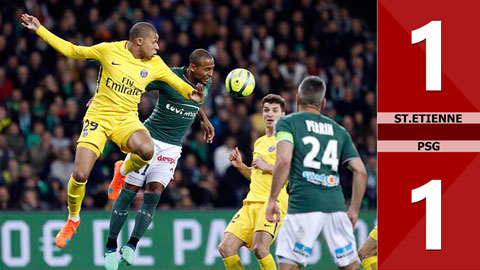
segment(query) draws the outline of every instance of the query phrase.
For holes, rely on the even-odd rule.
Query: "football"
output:
[[[231,71],[228,75],[226,79],[225,84],[227,90],[230,95],[235,98],[244,98],[250,95],[253,91],[255,87],[255,79],[252,73],[244,68],[238,68]]]

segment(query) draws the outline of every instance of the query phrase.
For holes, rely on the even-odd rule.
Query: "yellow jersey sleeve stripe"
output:
[[[291,133],[284,131],[280,131],[276,134],[277,142],[283,141],[287,141],[293,144],[293,135]]]
[[[100,60],[101,56],[101,51],[103,47],[105,47],[106,43],[102,43],[91,47],[79,46],[73,44],[57,36],[49,31],[44,27],[40,25],[36,32],[42,39],[56,50],[61,53],[65,56],[69,58],[80,59],[91,59]]]
[[[156,79],[166,82],[168,84],[178,92],[186,99],[190,99],[188,95],[188,94],[192,92],[193,90],[192,86],[191,86],[171,71],[171,70],[161,59],[161,63],[158,68]]]
[[[99,72],[97,78],[96,84],[95,93],[98,93],[100,85],[100,83],[102,75],[103,68],[101,67],[104,67],[100,65]]]

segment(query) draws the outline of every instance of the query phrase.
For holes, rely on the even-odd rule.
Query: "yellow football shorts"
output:
[[[279,229],[284,219],[285,215],[286,209],[280,209],[281,215],[279,222],[270,222],[266,220],[266,216],[267,202],[244,202],[242,207],[234,216],[227,227],[225,231],[233,234],[241,240],[246,243],[246,247],[251,250],[252,248],[252,242],[254,233],[258,231],[265,231],[273,235],[272,244],[275,239]]]
[[[112,140],[116,144],[117,144],[124,153],[130,152],[127,146],[127,141],[134,132],[138,130],[146,130],[136,114],[121,116],[93,115],[86,114],[83,120],[83,127],[76,145],[90,149],[96,153],[97,157],[101,154],[108,139]]]
[[[372,237],[376,242],[377,240],[377,226],[375,226],[375,228],[370,232],[369,236]]]

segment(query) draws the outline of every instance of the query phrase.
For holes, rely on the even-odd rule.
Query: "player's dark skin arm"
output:
[[[353,227],[355,227],[363,198],[365,192],[366,186],[367,173],[364,164],[360,158],[356,158],[351,160],[347,162],[346,166],[353,174],[353,179],[352,196],[350,205],[348,211],[347,209],[347,214],[352,223]]]
[[[202,108],[200,108],[198,112],[197,117],[201,122],[201,125],[204,131],[204,139],[206,142],[211,144],[215,135],[214,127],[213,126],[209,120],[206,114]]]
[[[291,161],[293,153],[293,144],[289,142],[285,141],[281,141],[277,143],[277,149],[276,160],[273,171],[272,180],[272,184],[266,213],[266,217],[268,221],[272,222],[276,222],[280,220],[280,213],[277,201],[278,196],[282,188],[285,184],[291,165]]]

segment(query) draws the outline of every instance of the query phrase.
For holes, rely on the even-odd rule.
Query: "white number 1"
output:
[[[431,21],[425,25],[420,28],[416,29],[411,32],[411,43],[415,44],[426,40],[426,91],[441,91],[441,21]]]
[[[432,180],[422,186],[412,190],[412,204],[426,199],[426,250],[441,250],[441,180]]]

